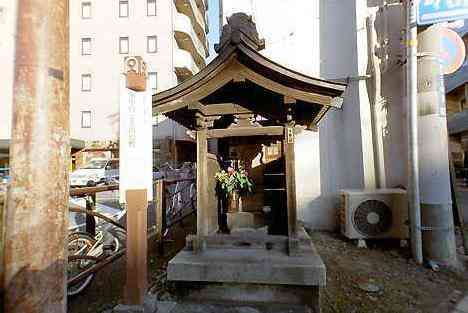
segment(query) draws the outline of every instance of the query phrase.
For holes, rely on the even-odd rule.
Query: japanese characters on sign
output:
[[[418,6],[417,23],[420,25],[424,25],[438,23],[442,22],[468,18],[468,0],[418,0]]]

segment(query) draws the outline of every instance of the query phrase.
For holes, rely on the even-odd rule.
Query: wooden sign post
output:
[[[127,212],[127,239],[126,243],[127,247],[126,253],[127,261],[125,295],[125,302],[129,305],[142,305],[144,301],[144,297],[146,293],[147,285],[147,208],[148,204],[147,199],[147,190],[126,190]]]
[[[114,308],[114,312],[142,311],[147,288],[147,214],[148,202],[153,199],[152,172],[153,165],[152,134],[152,103],[151,90],[147,90],[147,73],[146,64],[140,56],[129,56],[124,59],[124,70],[120,84],[120,133],[119,156],[120,160],[119,177],[119,191],[120,203],[127,207],[127,236],[126,257],[127,261],[125,294],[124,295],[125,305],[120,305]]]

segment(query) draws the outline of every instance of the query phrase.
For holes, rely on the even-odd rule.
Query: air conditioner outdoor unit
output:
[[[401,189],[378,189],[376,190],[341,190],[341,197],[340,220],[342,234],[351,239],[390,238],[405,240],[409,238],[408,215],[408,208],[406,191]]]

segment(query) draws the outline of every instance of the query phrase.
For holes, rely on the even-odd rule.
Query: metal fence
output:
[[[154,198],[148,208],[148,237],[155,239],[163,254],[163,243],[168,237],[171,228],[196,213],[196,174],[192,164],[185,164],[180,169],[167,168],[157,173],[154,185]],[[95,209],[99,207],[96,194],[103,192],[119,190],[119,186],[115,184],[103,186],[70,189],[70,199],[83,198],[83,202],[79,203],[70,201],[69,212],[73,214],[74,226],[69,229],[69,233],[78,232],[83,232],[95,237],[97,231],[113,229],[118,229],[125,237],[126,221],[126,209],[117,205],[115,209],[116,215],[104,214]],[[73,258],[79,258],[81,262],[92,263],[92,266],[88,266],[72,277],[68,277],[68,286],[73,285],[85,279],[90,275],[95,273],[105,266],[121,257],[126,253],[125,238],[121,237],[122,244],[120,249],[112,254],[99,257],[89,255],[69,256]],[[0,227],[0,298],[4,292],[2,287],[4,267],[3,263],[4,227]],[[6,203],[6,184],[0,184],[0,226],[4,226],[4,218]]]
[[[179,169],[170,169],[162,173],[155,182],[154,187],[154,198],[152,210],[148,210],[149,215],[148,222],[150,227],[149,236],[155,236],[161,253],[163,255],[163,241],[169,238],[171,228],[182,222],[187,218],[196,213],[196,176],[194,168],[191,164],[186,164]]]
[[[196,186],[195,173],[192,166],[186,165],[179,169],[169,169],[164,172],[159,174],[154,184],[154,198],[148,207],[147,213],[148,239],[154,239],[158,247],[161,254],[164,254],[164,242],[168,237],[171,228],[196,212]],[[95,194],[107,191],[118,190],[119,185],[112,185],[108,186],[103,186],[84,188],[70,189],[70,195],[74,197],[86,197],[86,206],[70,206],[70,212],[78,214],[84,215],[81,225],[71,231],[78,232],[83,231],[92,236],[96,235],[97,230],[102,229],[109,232],[109,229],[116,229],[122,231],[126,237],[125,229],[126,227],[126,212],[125,208],[120,208],[122,213],[115,215],[120,218],[117,220],[96,211],[97,203]],[[84,280],[90,275],[95,273],[108,264],[116,260],[125,254],[126,250],[125,243],[122,241],[122,248],[112,254],[97,258],[88,255],[82,256],[72,256],[72,259],[77,258],[85,260],[92,261],[93,264],[81,272],[68,279],[69,286]]]

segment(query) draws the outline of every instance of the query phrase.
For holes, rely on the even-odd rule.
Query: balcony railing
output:
[[[178,12],[183,14],[189,17],[191,21],[196,33],[201,42],[206,42],[206,30],[207,32],[205,14],[201,12],[196,3],[195,0],[174,0],[175,5]]]
[[[179,81],[184,81],[189,78],[196,74],[199,70],[199,69],[192,56],[190,53],[184,50],[178,48],[175,50],[174,65],[174,69]]]
[[[177,13],[175,17],[175,31],[174,35],[177,42],[179,48],[186,50],[192,54],[198,65],[198,67],[204,67],[206,63],[205,59],[208,55],[208,51],[201,41],[200,41],[193,28],[193,26],[190,20],[185,14]]]

